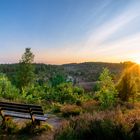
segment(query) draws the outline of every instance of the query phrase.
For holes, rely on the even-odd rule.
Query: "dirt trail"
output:
[[[48,115],[47,123],[51,125],[52,126],[54,126],[52,127],[56,129],[60,127],[62,120],[62,119],[54,115]]]
[[[54,135],[54,130],[55,132],[57,128],[58,129],[60,126],[62,122],[62,119],[56,116],[51,114],[47,114],[48,120],[47,118],[47,123],[52,126],[53,126],[53,131],[45,132],[43,133],[39,136],[32,137],[34,138],[30,140],[54,140],[53,133]]]

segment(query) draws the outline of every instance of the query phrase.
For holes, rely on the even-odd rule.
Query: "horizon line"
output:
[[[138,63],[133,61],[127,60],[126,61],[114,62],[109,62],[105,61],[107,62],[103,61],[89,61],[77,62],[73,62],[67,63],[58,64],[56,63],[57,64],[50,63],[38,62],[34,62],[31,64],[39,64],[52,65],[65,65],[76,64],[89,63],[106,63],[115,64],[119,64],[127,62],[135,63],[138,64]],[[0,65],[8,64],[6,65],[18,64],[18,62],[13,63],[15,62],[13,62],[9,63],[11,62],[7,63],[0,63]]]

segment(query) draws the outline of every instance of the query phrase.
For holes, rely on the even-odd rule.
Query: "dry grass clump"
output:
[[[20,134],[25,135],[23,134],[28,135],[36,135],[40,134],[45,131],[49,131],[47,130],[51,131],[52,130],[52,126],[51,126],[48,124],[47,123],[36,126],[33,125],[32,122],[27,122],[25,126],[20,129],[18,133],[18,134],[22,135]]]
[[[84,102],[81,107],[82,107],[82,109],[86,112],[92,112],[96,110],[98,110],[99,106],[100,105],[98,101],[94,100],[89,100],[85,102]]]
[[[10,117],[5,117],[5,121],[1,121],[0,128],[0,134],[14,134],[18,132],[19,128],[16,123],[14,123],[13,119]]]
[[[60,109],[63,117],[65,117],[76,116],[80,114],[82,110],[81,107],[80,107],[76,105],[72,105],[69,104],[65,105]]]

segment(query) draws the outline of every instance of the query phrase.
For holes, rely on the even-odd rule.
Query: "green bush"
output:
[[[46,92],[46,98],[44,99],[48,100],[61,103],[61,104],[68,103],[75,103],[79,102],[79,103],[85,100],[87,100],[88,96],[84,94],[83,93],[83,89],[73,86],[71,83],[64,83],[57,86],[58,87],[52,88],[48,91],[50,92]]]
[[[11,100],[14,100],[19,97],[19,90],[14,86],[13,86],[6,76],[7,75],[1,74],[0,75],[0,97]]]
[[[52,110],[54,113],[58,113],[62,111],[61,110],[62,105],[58,103],[53,103],[52,106]]]

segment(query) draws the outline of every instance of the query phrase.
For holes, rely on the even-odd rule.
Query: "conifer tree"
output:
[[[34,59],[34,55],[31,51],[31,48],[26,48],[24,54],[22,56],[21,61],[20,59],[18,68],[17,77],[17,84],[20,90],[22,90],[22,88],[26,87],[32,84],[34,80],[34,68],[32,62],[33,64]]]

